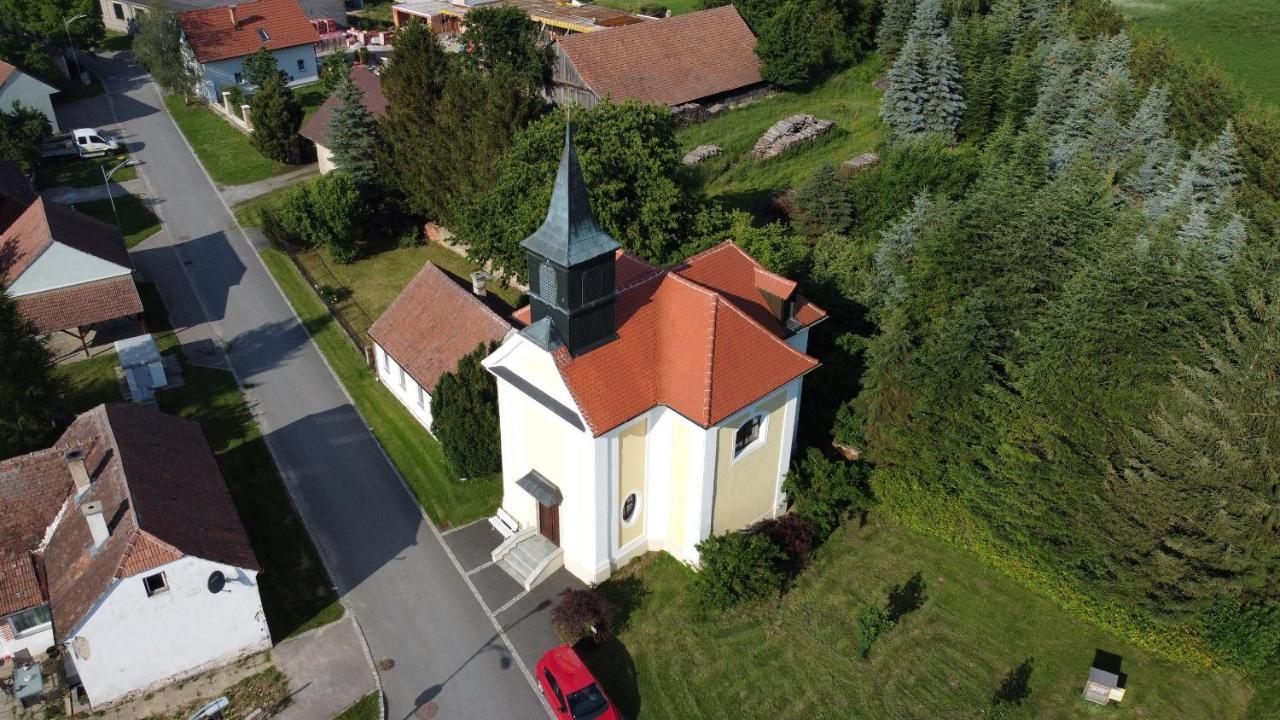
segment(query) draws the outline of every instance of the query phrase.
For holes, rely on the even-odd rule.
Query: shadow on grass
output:
[[[1021,705],[1030,693],[1030,681],[1033,670],[1033,658],[1028,658],[1007,674],[993,695],[991,701],[993,705]]]
[[[890,589],[888,597],[887,610],[889,619],[896,623],[904,616],[919,609],[927,599],[925,593],[926,585],[921,572],[917,572],[905,582]]]
[[[579,642],[574,648],[596,678],[603,686],[605,691],[623,717],[635,718],[640,716],[641,702],[634,660],[625,646],[616,637],[606,641],[596,642],[588,639]]]

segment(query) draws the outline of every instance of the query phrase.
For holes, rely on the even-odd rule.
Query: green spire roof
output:
[[[565,268],[573,266],[607,253],[612,253],[621,246],[598,225],[591,211],[586,187],[573,144],[571,124],[566,123],[565,142],[546,219],[540,228],[522,242],[523,247]]]

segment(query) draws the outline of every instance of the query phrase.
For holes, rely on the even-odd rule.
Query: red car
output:
[[[623,720],[620,715],[589,670],[574,650],[565,644],[549,650],[536,665],[535,672],[538,681],[557,719],[565,720]]]

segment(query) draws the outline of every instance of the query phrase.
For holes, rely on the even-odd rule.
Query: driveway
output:
[[[162,106],[156,87],[126,57],[85,59],[106,85],[109,93],[59,110],[78,123],[116,128],[128,143],[166,230],[132,250],[139,271],[158,284],[181,339],[195,357],[228,364],[245,390],[282,474],[349,610],[358,617],[375,658],[395,660],[393,669],[380,673],[392,720],[410,717],[422,704],[433,703],[436,718],[546,718],[547,710],[534,692],[524,663],[513,653],[505,632],[481,605],[475,591],[390,464],[290,308]]]

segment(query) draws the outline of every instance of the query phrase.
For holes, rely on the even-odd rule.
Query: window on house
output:
[[[295,62],[297,62],[297,70],[302,73],[306,68],[304,59],[299,59]]]
[[[749,419],[736,430],[734,445],[734,456],[736,457],[760,439],[760,432],[763,420],[763,415],[755,415]]]
[[[581,290],[583,303],[589,303],[603,296],[604,292],[604,272],[603,268],[599,266],[588,268],[582,275],[582,285]]]
[[[264,42],[270,41],[270,37],[266,30],[262,28],[258,28],[257,32],[260,38]]]
[[[426,399],[426,395],[424,389],[420,386],[418,386],[417,391],[418,404],[420,408],[425,409],[427,408]]]
[[[625,498],[622,505],[622,519],[623,523],[629,525],[635,520],[639,506],[639,497],[637,492],[631,492]]]
[[[143,577],[143,581],[148,597],[154,596],[167,591],[168,589],[166,578],[163,572]]]
[[[15,637],[34,631],[40,630],[51,623],[51,614],[48,605],[28,609],[13,615],[9,618]]]
[[[125,16],[124,11],[122,4],[118,3],[112,3],[113,14],[116,19],[123,20]]]
[[[243,84],[244,80],[243,72],[234,72],[234,80],[236,84]]]
[[[399,385],[402,390],[406,389],[406,374],[401,366],[399,369]]]
[[[548,262],[543,262],[539,269],[539,286],[538,291],[540,296],[545,300],[549,302],[557,302],[557,285],[555,269]]]

